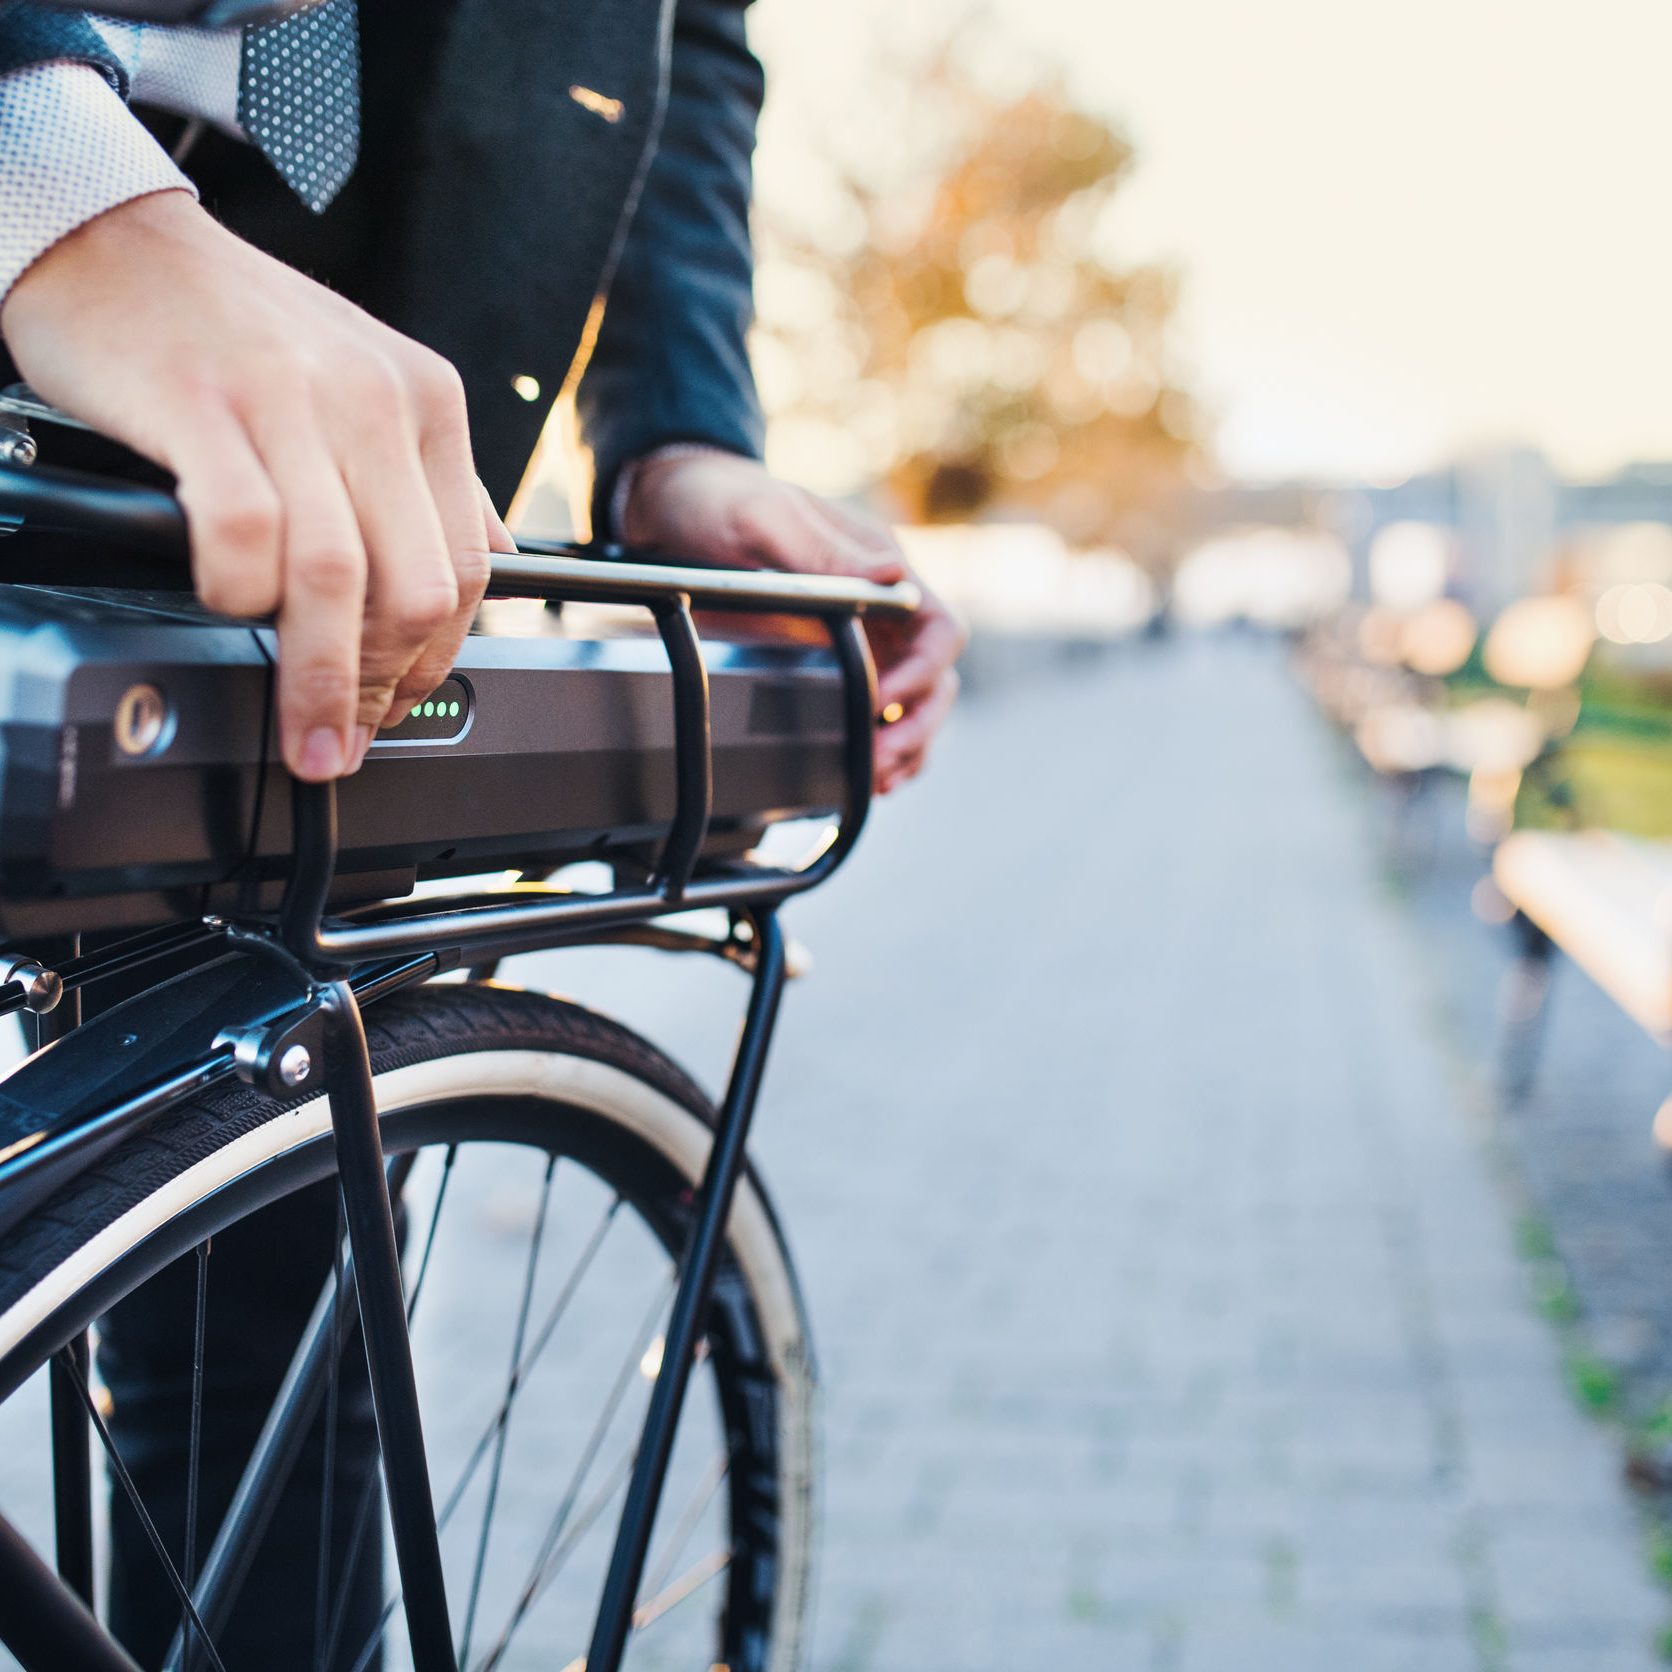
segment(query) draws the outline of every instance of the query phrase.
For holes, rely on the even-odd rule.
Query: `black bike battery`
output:
[[[181,595],[0,587],[0,937],[8,940],[164,922],[217,909],[275,905],[291,852],[289,779],[279,763],[273,710],[275,645],[271,631],[210,617]],[[373,743],[362,770],[339,789],[339,899],[397,897],[425,877],[553,867],[572,858],[643,856],[666,834],[675,806],[673,683],[657,637],[472,636],[450,680]],[[843,792],[841,679],[832,655],[801,643],[705,643],[714,729],[712,848],[740,848],[771,822],[833,813]]]

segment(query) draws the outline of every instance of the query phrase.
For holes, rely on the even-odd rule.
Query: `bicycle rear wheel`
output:
[[[471,1672],[576,1666],[584,1652],[650,1381],[714,1113],[698,1089],[651,1046],[616,1024],[570,1004],[498,987],[434,986],[387,1000],[366,1013],[384,1148],[402,1174],[408,1304],[455,1630]],[[243,1452],[256,1425],[248,1412],[215,1411],[217,1313],[248,1314],[264,1281],[250,1281],[249,1235],[301,1200],[332,1201],[334,1165],[323,1099],[283,1106],[233,1085],[177,1110],[0,1239],[0,1398],[7,1399],[84,1327],[178,1287],[165,1373],[149,1368],[146,1388],[174,1380],[175,1416],[146,1428],[145,1455],[111,1467],[136,1479],[137,1505],[114,1483],[111,1514],[132,1536],[150,1520],[184,1583],[201,1567],[220,1514],[203,1467],[232,1424]],[[813,1378],[802,1305],[787,1251],[763,1189],[751,1173],[742,1182],[638,1607],[628,1667],[790,1672],[800,1660],[812,1536]],[[307,1573],[286,1573],[309,1665],[346,1671],[405,1664],[403,1615],[387,1592],[368,1622],[348,1599],[381,1542],[381,1496],[346,1467],[354,1418],[353,1351],[339,1355],[296,1477],[310,1477],[319,1520]],[[266,1672],[278,1650],[249,1626],[228,1631],[225,1672]],[[148,1554],[151,1613],[181,1620],[166,1567]],[[145,1564],[127,1554],[107,1587],[122,1608]],[[111,1338],[150,1345],[156,1313],[142,1331],[112,1322]],[[296,1561],[264,1548],[249,1583],[258,1591],[261,1564]],[[275,1245],[261,1260],[281,1271],[294,1251]],[[108,1425],[120,1454],[125,1392]],[[195,1668],[214,1661],[188,1630]],[[340,1287],[326,1252],[325,1291]],[[327,1217],[324,1248],[342,1246]]]

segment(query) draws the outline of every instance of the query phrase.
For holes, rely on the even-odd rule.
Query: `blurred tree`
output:
[[[880,87],[871,120],[886,130],[877,165],[828,157],[819,215],[763,214],[757,359],[777,431],[803,459],[822,453],[837,474],[887,483],[908,520],[949,521],[1010,509],[1042,517],[1075,542],[1118,540],[1146,548],[1145,532],[1184,480],[1199,447],[1200,410],[1170,372],[1167,342],[1176,284],[1164,269],[1121,265],[1112,249],[1111,205],[1133,166],[1132,147],[1104,121],[1074,106],[1058,76],[1016,90],[996,89],[962,48],[963,36],[930,64],[895,73],[908,87]]]

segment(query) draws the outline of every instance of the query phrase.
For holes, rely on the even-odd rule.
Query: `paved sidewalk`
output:
[[[1633,1672],[1658,1665],[1651,1643],[1664,1618],[1609,1438],[1576,1410],[1512,1244],[1511,1211],[1426,1024],[1427,979],[1381,885],[1350,783],[1276,651],[1243,643],[1183,643],[968,705],[929,782],[882,811],[850,873],[790,915],[819,965],[792,994],[757,1145],[798,1251],[823,1359],[828,1477],[818,1672],[1128,1672]],[[711,1033],[738,998],[734,984],[651,988],[618,954],[560,963],[563,988],[624,1011],[673,1048],[714,1064]]]

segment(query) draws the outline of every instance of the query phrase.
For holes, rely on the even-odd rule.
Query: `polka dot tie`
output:
[[[356,0],[322,0],[307,10],[277,23],[247,29],[244,37],[237,111],[240,126],[310,209],[322,213],[352,174],[358,155],[360,119],[359,45]]]

